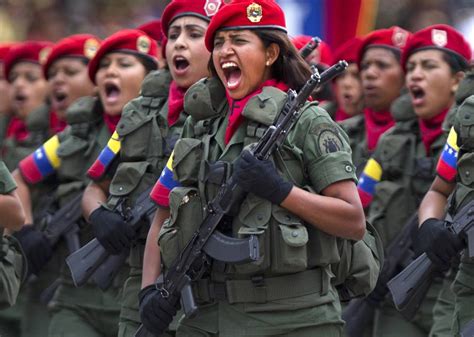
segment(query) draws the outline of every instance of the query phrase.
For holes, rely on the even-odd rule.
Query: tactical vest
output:
[[[426,156],[426,150],[422,141],[416,116],[414,114],[405,118],[395,115],[396,125],[381,136],[373,158],[382,166],[382,180],[376,185],[374,198],[369,208],[368,219],[374,226],[381,236],[385,248],[399,232],[411,215],[415,212],[422,199],[429,188],[436,174],[436,165],[446,140],[446,135],[440,136],[431,146],[431,154]]]
[[[448,133],[452,126],[454,125],[457,111],[459,107],[470,95],[474,94],[474,70],[471,70],[467,72],[466,71],[465,75],[458,88],[455,95],[455,102],[450,109],[443,123],[442,127],[444,131]]]
[[[258,141],[281,109],[286,99],[286,94],[273,87],[264,87],[261,93],[250,99],[242,112],[245,119],[232,138],[227,146],[223,143],[228,117],[228,107],[224,89],[219,80],[212,78],[202,80],[191,87],[185,97],[185,109],[191,116],[183,131],[183,137],[177,143],[174,151],[173,170],[175,176],[182,186],[172,189],[170,196],[170,205],[171,217],[163,224],[158,240],[165,269],[170,265],[182,250],[204,218],[207,203],[212,200],[222,182],[231,177],[232,163],[240,154],[243,148]],[[323,232],[308,224],[282,207],[273,204],[252,194],[247,194],[237,210],[232,210],[230,216],[226,216],[220,225],[220,230],[234,237],[244,238],[255,234],[258,238],[260,249],[260,260],[250,263],[227,265],[223,267],[215,262],[209,278],[218,282],[237,279],[247,279],[261,276],[271,281],[273,277],[317,270],[320,278],[314,280],[325,292],[329,289],[332,276],[330,265],[340,262],[341,256],[337,238]],[[272,157],[279,173],[299,187],[312,191],[308,177],[305,171],[301,146],[304,135],[292,131],[283,145]],[[327,114],[313,103],[308,103],[302,114],[314,115]],[[243,294],[246,290],[242,290],[238,296],[247,298]],[[238,284],[246,289],[244,283]]]
[[[121,199],[125,197],[125,206],[133,206],[138,196],[146,189],[154,185],[172,152],[174,146],[181,133],[187,114],[181,113],[178,121],[169,128],[168,123],[168,106],[167,102],[171,77],[168,71],[158,70],[150,73],[143,82],[140,96],[129,102],[124,108],[121,119],[116,129],[121,141],[120,162],[114,175],[109,189],[110,195],[107,204],[111,209],[115,208]],[[148,230],[147,226],[142,226],[142,230],[139,234],[139,248],[131,250],[131,265],[141,269],[143,246]]]
[[[21,160],[26,157],[44,143],[49,137],[49,121],[50,109],[49,105],[44,104],[39,108],[29,114],[26,120],[26,127],[28,130],[29,134],[27,139],[21,142],[11,137],[6,139],[3,144],[2,155],[6,165],[10,171],[13,171]]]

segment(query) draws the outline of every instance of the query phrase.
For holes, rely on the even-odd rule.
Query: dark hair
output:
[[[152,71],[158,69],[158,64],[147,57],[145,57],[140,55],[136,55],[138,60],[140,61],[145,68],[147,74]]]
[[[464,61],[462,60],[460,56],[454,54],[448,51],[440,49],[442,51],[443,59],[450,67],[453,74],[455,74],[458,72],[462,71],[464,72],[468,70],[468,64]]]
[[[300,90],[311,75],[311,71],[309,66],[303,58],[299,54],[286,33],[280,30],[272,29],[257,29],[252,30],[262,41],[265,47],[269,46],[273,43],[277,44],[280,48],[280,52],[278,57],[272,66],[272,74],[273,78],[284,83],[294,90]],[[217,76],[216,71],[211,56],[209,63],[209,69],[213,76]]]

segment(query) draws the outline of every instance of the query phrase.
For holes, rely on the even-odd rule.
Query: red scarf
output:
[[[435,116],[429,119],[419,119],[419,126],[422,140],[425,146],[426,152],[429,155],[431,146],[436,139],[444,132],[441,127],[444,120],[450,108],[445,108],[442,112]]]
[[[105,113],[103,115],[104,121],[108,128],[111,134],[113,134],[119,121],[121,117],[121,115],[116,115],[112,116]]]
[[[392,127],[395,123],[389,111],[376,112],[369,108],[364,108],[365,124],[366,132],[367,146],[369,151],[373,151],[376,146],[380,136],[386,131]]]
[[[15,116],[13,116],[10,121],[7,128],[6,134],[6,138],[13,138],[17,140],[18,141],[23,141],[27,139],[29,134],[29,132],[27,129],[25,122]]]
[[[336,111],[335,116],[335,121],[338,122],[345,120],[353,116],[348,115],[342,108],[338,108]]]
[[[168,102],[168,125],[171,126],[177,122],[179,118],[180,114],[183,110],[184,100],[184,96],[187,90],[179,87],[178,87],[175,81],[172,81],[169,89]]]
[[[56,134],[64,130],[67,125],[66,121],[59,119],[57,114],[55,111],[51,111],[50,114],[50,130],[51,134]]]
[[[242,112],[247,103],[249,99],[260,93],[264,87],[268,86],[275,87],[281,90],[286,92],[288,90],[288,86],[282,82],[277,82],[274,78],[266,81],[257,89],[243,98],[239,100],[233,100],[226,91],[227,98],[231,112],[229,120],[225,134],[225,144],[228,144],[235,132],[244,120],[244,117],[242,116]]]

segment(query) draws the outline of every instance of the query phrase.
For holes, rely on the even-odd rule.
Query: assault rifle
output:
[[[415,213],[409,219],[402,230],[387,247],[386,253],[382,270],[377,281],[376,288],[365,298],[352,299],[342,313],[342,317],[346,324],[344,329],[348,337],[362,337],[365,329],[373,317],[375,308],[383,301],[389,291],[387,287],[388,281],[392,278],[413,259],[413,253],[411,249],[412,242],[411,237],[412,231],[417,229],[418,225],[418,218]]]
[[[222,184],[213,200],[207,206],[207,214],[202,222],[178,257],[157,281],[156,286],[161,292],[163,297],[175,296],[181,299],[184,312],[187,317],[192,317],[198,310],[192,293],[191,281],[199,280],[211,262],[205,251],[205,247],[223,218],[233,207],[235,202],[241,201],[244,194],[235,181],[235,177],[231,175],[229,179]],[[255,147],[251,149],[252,154],[259,160],[267,160],[275,150],[282,145],[288,133],[296,123],[300,115],[300,110],[316,87],[322,83],[327,82],[347,68],[347,62],[341,61],[329,68],[320,76],[317,70],[313,67],[313,73],[299,93],[289,89],[287,101],[273,123],[266,131]],[[136,337],[153,336],[142,324],[135,335]],[[257,260],[259,256],[258,245],[256,245],[253,253],[249,256],[249,260]],[[215,259],[222,261],[219,255]]]
[[[411,318],[421,304],[433,280],[435,274],[439,272],[435,265],[431,262],[426,253],[423,253],[388,283],[388,287],[392,295],[396,307],[405,317]],[[468,253],[470,258],[474,258],[474,199],[467,204],[454,216],[452,222],[446,222],[447,228],[468,243]]]
[[[299,51],[300,56],[304,59],[310,55],[320,44],[321,43],[321,39],[318,37],[312,37],[310,41]]]
[[[471,320],[462,330],[460,336],[461,337],[474,337],[474,320]]]
[[[112,255],[101,245],[99,241],[95,238],[85,245],[67,257],[66,262],[71,272],[73,281],[76,287],[82,286],[91,276],[100,288],[104,290],[108,288],[128,256],[128,250],[117,255]],[[139,231],[143,223],[143,219],[150,218],[154,213],[157,206],[149,197],[152,187],[150,187],[140,194],[133,208],[125,207],[123,202],[119,203],[116,210],[123,218],[125,222],[137,232]]]

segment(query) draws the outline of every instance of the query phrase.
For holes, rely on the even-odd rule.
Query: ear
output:
[[[272,43],[267,47],[266,52],[266,64],[267,66],[271,66],[277,59],[279,55],[280,51],[280,49],[279,45],[275,43]]]
[[[462,81],[465,75],[466,74],[462,71],[460,71],[453,75],[453,79],[452,92],[455,93],[456,93],[457,90],[461,81]]]

